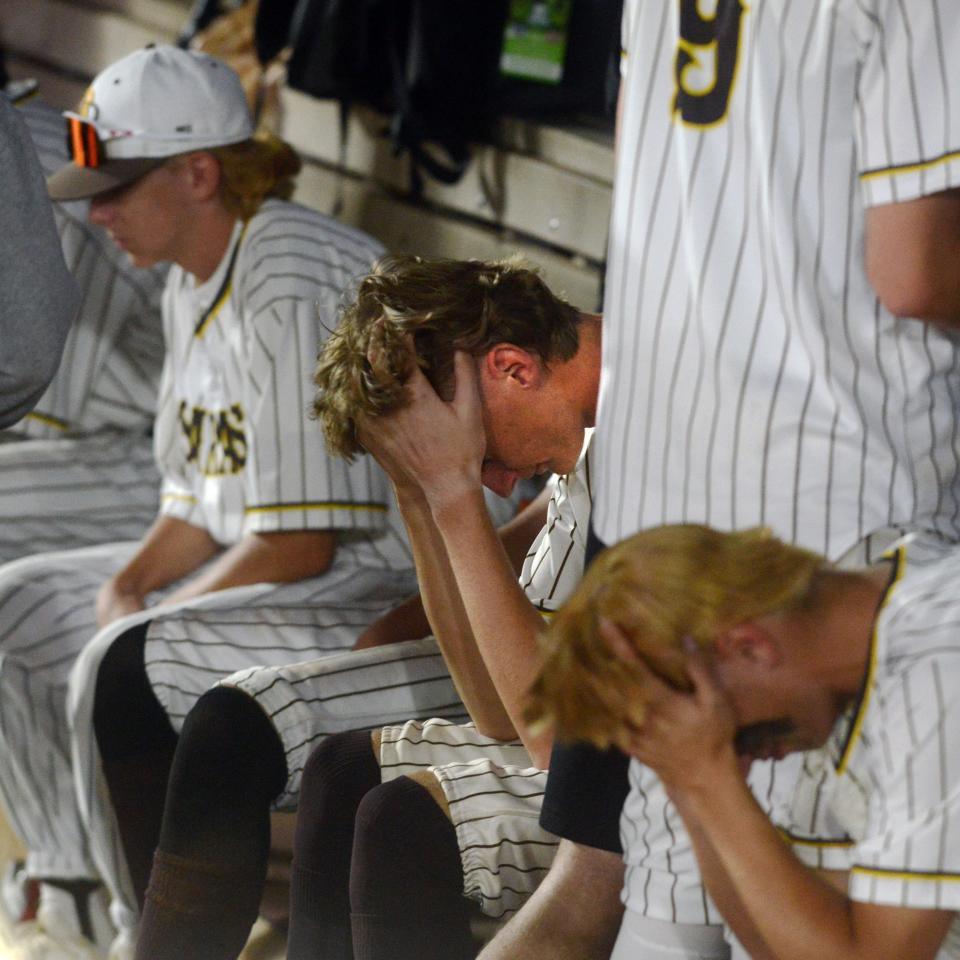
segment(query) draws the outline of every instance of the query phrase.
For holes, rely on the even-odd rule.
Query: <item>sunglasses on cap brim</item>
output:
[[[66,120],[67,130],[67,148],[70,159],[77,166],[85,168],[99,168],[104,159],[105,155],[103,143],[94,125],[90,122],[74,116],[68,116]]]

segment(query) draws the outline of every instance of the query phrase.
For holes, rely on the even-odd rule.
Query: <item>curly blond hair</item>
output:
[[[321,424],[330,450],[349,459],[361,451],[355,425],[359,416],[379,416],[402,407],[407,401],[406,382],[416,361],[439,394],[448,399],[452,396],[454,352],[461,350],[480,357],[498,343],[509,343],[535,353],[543,363],[569,360],[578,352],[580,311],[550,291],[535,268],[518,257],[492,262],[477,261],[430,260],[414,256],[386,257],[360,282],[352,299],[343,307],[340,322],[322,348],[314,379],[318,387],[312,411]]]
[[[677,689],[690,690],[681,641],[688,636],[704,647],[710,646],[719,631],[769,614],[795,612],[812,604],[816,575],[828,566],[823,557],[777,540],[764,527],[727,534],[702,525],[674,525],[648,529],[599,554],[576,591],[540,640],[544,664],[529,694],[527,717],[539,729],[552,729],[559,739],[583,739],[605,749],[628,722],[641,722],[645,708],[634,663],[615,657],[597,630],[601,617],[618,626],[646,666]],[[629,704],[629,718],[610,703]]]

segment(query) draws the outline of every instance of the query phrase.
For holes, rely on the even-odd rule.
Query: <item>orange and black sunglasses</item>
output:
[[[71,116],[66,118],[67,126],[67,147],[70,158],[76,166],[88,168],[98,168],[103,161],[104,155],[103,144],[94,125],[88,121],[78,117]]]

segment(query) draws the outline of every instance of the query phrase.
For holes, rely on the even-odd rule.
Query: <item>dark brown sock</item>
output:
[[[102,767],[109,789],[130,875],[141,910],[160,833],[167,785],[174,752],[173,746],[167,749],[124,760],[103,761]]]
[[[470,903],[463,894],[463,871],[455,828],[425,788],[405,776],[371,790],[361,803],[357,815],[350,883],[354,960],[472,960],[478,950],[470,931]]]
[[[144,649],[149,623],[144,622],[126,631],[116,638],[102,661],[98,672],[94,710],[94,726],[104,774],[110,793],[131,878],[141,907],[161,826],[168,780],[177,740],[166,713],[154,694],[146,674]]]
[[[250,928],[256,918],[263,878],[245,878],[234,868],[164,853],[157,850],[138,933],[135,960],[235,960],[244,947]]]
[[[369,732],[361,731],[331,736],[310,755],[302,775],[291,880],[291,909],[287,960],[352,960],[353,955],[350,919],[349,882],[356,810],[365,794],[380,784],[380,768],[373,751]]]
[[[287,779],[283,745],[267,716],[252,698],[235,688],[214,687],[200,698],[185,719],[171,771],[162,826],[145,903],[137,955],[152,960],[233,960],[241,950],[256,919],[266,877],[270,840],[270,806]]]

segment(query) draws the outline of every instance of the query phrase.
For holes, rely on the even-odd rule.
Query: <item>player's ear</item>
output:
[[[191,192],[198,200],[207,200],[219,195],[221,175],[220,163],[210,151],[197,151],[186,155],[182,159],[182,168]]]
[[[754,622],[746,622],[721,631],[714,639],[714,651],[718,660],[739,660],[759,667],[774,668],[782,662],[782,652],[776,640],[768,630]]]
[[[485,373],[491,380],[509,382],[524,389],[539,387],[544,379],[544,370],[538,357],[529,351],[508,343],[502,343],[494,346],[484,355],[482,365]]]

